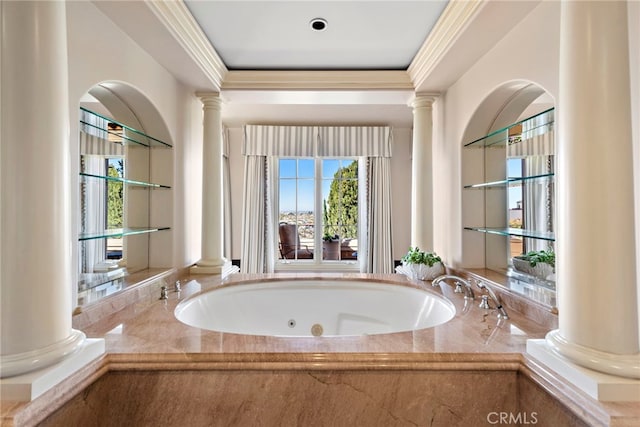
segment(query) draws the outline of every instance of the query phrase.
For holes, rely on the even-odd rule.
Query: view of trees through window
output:
[[[124,185],[122,181],[112,180],[105,180],[107,198],[106,203],[106,229],[124,228]],[[123,247],[122,237],[117,238],[109,238],[105,240],[106,246],[107,259],[122,259]],[[117,178],[124,178],[124,159],[119,157],[117,158],[106,158],[107,174],[108,177]]]
[[[358,159],[326,159],[279,159],[279,246],[281,259],[299,259],[336,261],[357,259],[358,241]]]
[[[123,188],[123,183],[119,181],[106,180],[107,190],[107,229],[118,228],[123,228],[123,211],[124,207]],[[119,158],[110,158],[106,160],[107,162],[107,176],[115,178],[124,178],[124,170],[123,159]]]

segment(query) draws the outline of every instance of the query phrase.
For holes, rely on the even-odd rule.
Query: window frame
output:
[[[270,176],[274,191],[270,194],[275,205],[273,211],[272,226],[274,231],[272,241],[274,257],[274,271],[311,271],[359,272],[362,261],[362,252],[360,248],[363,247],[364,231],[364,220],[366,213],[365,205],[366,199],[364,189],[366,185],[366,158],[355,156],[332,156],[328,157],[320,156],[311,157],[303,156],[299,157],[289,156],[274,156]],[[358,161],[358,260],[325,260],[316,254],[322,254],[323,217],[322,206],[322,164],[323,160],[349,160]],[[280,220],[280,160],[288,160],[286,159],[299,160],[314,160],[314,237],[313,241],[314,259],[280,259],[279,253],[279,237],[278,228]],[[296,169],[296,180],[298,173]]]

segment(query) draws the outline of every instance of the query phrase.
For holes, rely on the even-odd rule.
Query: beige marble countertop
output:
[[[466,301],[462,295],[454,293],[452,285],[444,284],[438,287],[432,287],[429,282],[412,281],[401,275],[327,274],[304,274],[296,273],[254,276],[236,274],[222,281],[217,276],[192,276],[184,280],[181,293],[170,291],[168,300],[156,299],[154,295],[129,306],[81,329],[91,338],[104,338],[108,354],[128,353],[150,354],[180,353],[184,354],[201,353],[211,354],[230,353],[465,353],[524,353],[527,339],[544,337],[547,330],[513,310],[509,310],[509,320],[499,319],[495,310],[486,310],[478,308],[479,298],[474,301]],[[374,278],[393,285],[415,287],[442,295],[452,301],[458,312],[450,322],[431,328],[406,332],[364,336],[304,338],[242,335],[205,330],[185,325],[175,318],[174,309],[180,301],[196,293],[211,290],[221,286],[237,286],[258,281],[290,279],[291,278],[329,280],[340,278],[363,280]]]

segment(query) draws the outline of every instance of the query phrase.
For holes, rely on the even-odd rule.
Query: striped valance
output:
[[[537,135],[534,136],[508,146],[507,153],[508,157],[548,156],[555,155],[555,132],[552,130],[546,133]]]
[[[342,126],[338,127],[319,127],[319,135],[318,156],[325,157],[355,157],[359,156],[372,157],[391,157],[392,153],[392,139],[391,128],[386,126]]]
[[[392,135],[391,128],[387,126],[278,126],[246,125],[245,130],[245,137],[243,149],[243,155],[291,157],[392,157]]]
[[[108,141],[108,140],[99,136],[82,131],[80,131],[80,154],[83,155],[118,156],[124,156],[124,146],[120,144]]]
[[[316,151],[315,150],[317,135],[317,128],[306,126],[276,126],[254,125],[246,125],[243,151],[243,155],[272,156],[303,157],[313,157]]]

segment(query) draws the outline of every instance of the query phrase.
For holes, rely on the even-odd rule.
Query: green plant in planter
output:
[[[325,232],[322,239],[326,242],[338,242],[340,239],[338,235],[337,234],[331,235],[330,233],[326,232]]]
[[[529,262],[531,267],[535,267],[539,263],[545,263],[555,267],[555,255],[554,251],[550,250],[551,251],[540,250],[542,251],[530,251],[519,257],[522,259]]]
[[[401,261],[405,264],[424,264],[430,267],[438,263],[442,262],[441,258],[434,252],[426,252],[422,251],[417,247],[410,247],[409,251],[402,257]]]

